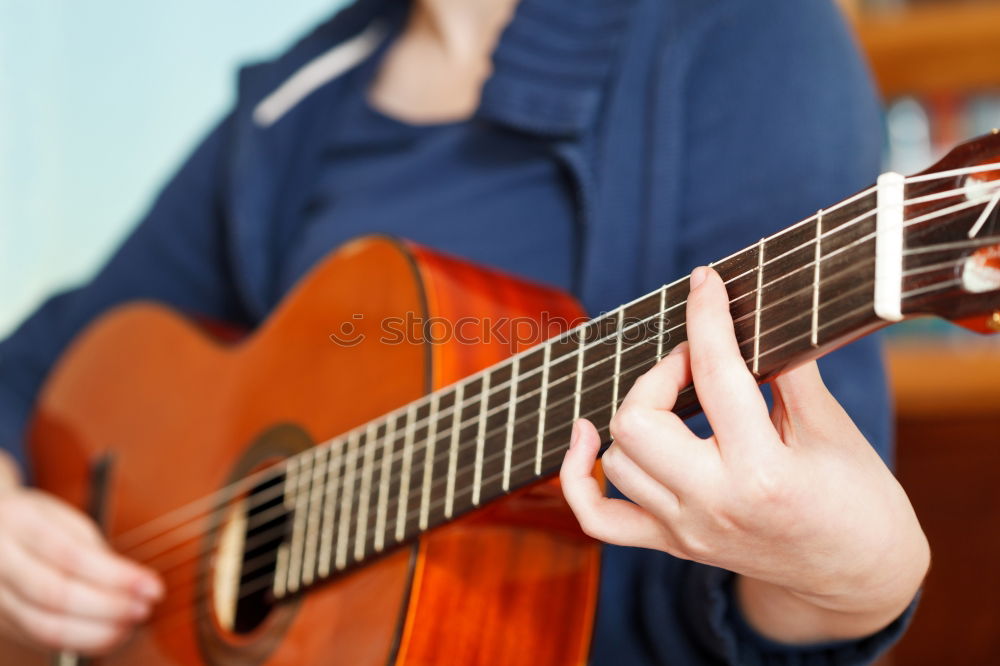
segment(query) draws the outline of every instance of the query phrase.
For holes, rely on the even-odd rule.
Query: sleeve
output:
[[[0,444],[24,466],[25,460],[24,435],[38,390],[63,349],[87,323],[112,306],[129,300],[154,299],[189,313],[224,321],[243,323],[245,316],[240,306],[229,265],[223,218],[223,169],[232,120],[227,118],[203,141],[160,194],[148,214],[90,283],[49,299],[0,345]]]
[[[685,270],[727,255],[872,184],[878,175],[883,142],[879,105],[867,70],[838,11],[829,0],[734,0],[712,28],[700,34],[684,87],[683,178],[679,240],[679,266]],[[598,619],[607,634],[629,637],[616,644],[604,642],[595,645],[594,663],[746,664],[843,666],[870,663],[901,635],[914,606],[881,632],[861,640],[810,646],[783,645],[766,639],[744,622],[732,593],[732,573],[653,552],[607,546],[603,570],[614,588],[628,590],[637,601],[628,608],[603,609]],[[887,463],[892,461],[891,407],[885,381],[878,336],[869,336],[827,356],[819,362],[827,385]],[[708,434],[704,417],[688,422],[700,435]]]

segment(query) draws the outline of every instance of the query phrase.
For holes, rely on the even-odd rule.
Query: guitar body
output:
[[[310,274],[261,328],[240,342],[225,344],[163,306],[139,303],[122,306],[93,324],[68,350],[41,395],[30,441],[37,485],[83,508],[98,501],[111,545],[161,572],[169,592],[150,620],[123,649],[97,662],[101,664],[343,664],[354,666],[393,664],[578,664],[586,661],[596,601],[600,547],[580,533],[554,481],[538,483],[464,516],[337,578],[279,602],[253,630],[235,630],[214,573],[224,564],[219,512],[188,514],[164,553],[165,537],[135,540],[161,517],[217,491],[253,471],[352,428],[517,352],[506,339],[471,345],[456,339],[386,343],[384,325],[391,318],[423,317],[454,323],[462,318],[541,317],[544,311],[572,322],[581,313],[570,297],[376,236],[348,244]],[[25,659],[13,646],[0,646],[4,663]],[[104,484],[96,489],[94,470],[104,467]],[[330,335],[350,340],[338,345]]]

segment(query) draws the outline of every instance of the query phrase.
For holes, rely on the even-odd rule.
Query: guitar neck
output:
[[[292,515],[288,539],[280,545],[273,591],[277,598],[347,569],[500,496],[556,473],[569,440],[573,421],[582,416],[591,420],[607,440],[611,419],[634,381],[686,338],[685,304],[689,289],[686,277],[487,369],[290,460],[284,474],[286,506]],[[712,265],[726,282],[738,342],[749,369],[761,383],[789,366],[820,355],[886,322],[876,311],[876,228],[885,224],[887,205],[884,188],[873,188]],[[681,392],[674,411],[687,418],[701,410],[692,386]],[[321,513],[323,525],[308,527]],[[306,532],[319,534],[307,544]]]

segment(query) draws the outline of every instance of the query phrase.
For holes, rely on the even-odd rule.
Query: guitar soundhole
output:
[[[200,561],[197,632],[200,646],[206,662],[216,664],[238,663],[247,666],[265,663],[292,622],[301,600],[287,597],[276,603],[273,596],[280,544],[287,540],[287,532],[290,528],[284,495],[285,475],[277,470],[272,475],[267,468],[308,448],[313,442],[304,431],[290,424],[281,424],[264,431],[250,446],[234,467],[226,485],[245,488],[243,493],[231,497],[214,516],[204,552],[211,554]]]
[[[222,522],[214,564],[213,587],[214,611],[220,626],[227,631],[237,634],[248,634],[258,628],[268,616],[273,607],[273,589],[278,549],[284,538],[287,527],[287,514],[284,510],[282,488],[285,476],[279,474],[254,486],[251,491],[232,504]]]
[[[281,491],[285,476],[280,475],[256,486],[249,497],[244,552],[241,570],[240,585],[241,592],[237,600],[233,631],[239,634],[252,632],[266,619],[273,606],[273,583],[275,575],[278,549],[284,538],[289,517],[283,508],[283,495]]]

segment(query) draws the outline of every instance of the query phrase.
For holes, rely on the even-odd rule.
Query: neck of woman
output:
[[[410,27],[424,31],[438,41],[440,47],[449,57],[461,62],[472,62],[489,57],[503,29],[511,19],[519,0],[415,0]]]

